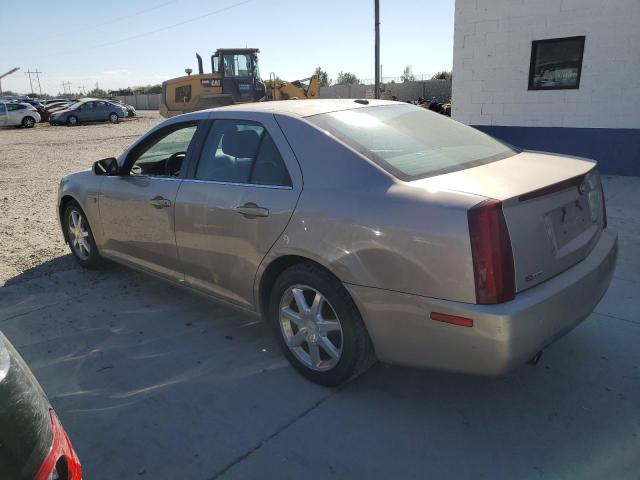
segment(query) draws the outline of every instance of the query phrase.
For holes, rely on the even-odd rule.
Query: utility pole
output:
[[[35,75],[38,85],[40,96],[42,96],[42,92],[41,87],[39,75],[43,73],[41,72],[36,69],[36,71],[32,71],[28,70],[28,71],[24,73],[29,76],[29,79],[31,90],[30,94],[34,92],[32,79],[31,75]]]
[[[63,94],[67,94],[67,87],[69,88],[69,92],[68,93],[71,94],[71,82],[64,82],[64,80],[61,84],[63,88]]]
[[[380,34],[379,29],[380,25],[379,10],[379,0],[374,0],[375,18],[375,86],[374,95],[376,99],[380,99]]]
[[[30,86],[30,93],[33,93],[33,89],[32,76],[31,78],[32,73],[29,69],[26,73],[25,71],[25,75],[28,75]]]
[[[1,79],[19,70],[20,67],[16,67],[1,75],[0,76],[0,97],[2,94]]]

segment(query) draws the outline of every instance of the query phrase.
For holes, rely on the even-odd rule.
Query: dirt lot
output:
[[[146,111],[136,117],[122,121],[118,124],[102,123],[69,127],[61,126],[53,127],[46,123],[39,123],[34,129],[0,128],[0,246],[0,285],[19,274],[55,258],[67,252],[58,226],[55,206],[58,184],[61,177],[69,173],[90,167],[95,160],[120,154],[122,150],[140,135],[161,120],[159,113]],[[22,275],[21,280],[27,280],[31,275]],[[48,273],[40,270],[38,274]]]

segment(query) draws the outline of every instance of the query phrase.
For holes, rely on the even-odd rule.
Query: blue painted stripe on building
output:
[[[607,174],[640,176],[640,129],[577,128],[494,126],[478,125],[474,127],[504,141],[524,149],[545,151],[579,156],[597,160],[601,172]]]

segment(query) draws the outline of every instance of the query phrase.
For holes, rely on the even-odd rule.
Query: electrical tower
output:
[[[63,88],[63,94],[67,94],[67,87],[69,88],[69,92],[68,93],[71,94],[71,82],[64,82],[64,80],[61,84]]]
[[[36,67],[36,71],[32,71],[28,70],[25,74],[28,75],[31,89],[30,93],[34,92],[33,86],[32,75],[34,75],[36,79],[40,96],[42,96],[42,92],[40,80],[39,75],[43,73],[39,71]]]

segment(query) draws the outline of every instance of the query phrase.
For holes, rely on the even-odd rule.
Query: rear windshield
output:
[[[416,106],[395,104],[338,111],[307,117],[310,122],[327,131],[374,162],[399,179],[407,181],[447,173],[480,165],[512,156],[517,153],[514,149],[473,128],[466,126],[440,114]]]

